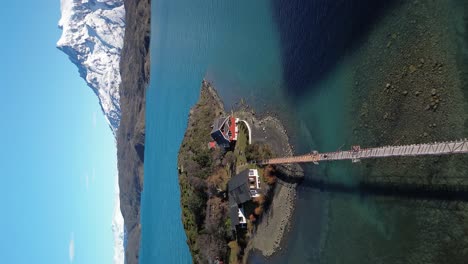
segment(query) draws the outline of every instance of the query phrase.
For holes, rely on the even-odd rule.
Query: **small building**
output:
[[[249,185],[249,181],[248,176],[249,170],[244,170],[244,171],[234,176],[229,180],[228,185],[228,194],[230,198],[233,198],[236,203],[239,204],[245,203],[247,201],[251,200],[251,195]]]
[[[260,180],[257,169],[249,169],[248,171],[249,187],[251,195],[254,198],[259,196],[260,195],[259,190],[261,189],[260,186]]]
[[[211,136],[218,146],[227,149],[231,148],[232,144],[237,140],[238,132],[237,119],[233,116],[228,116],[226,117],[221,117],[214,120],[212,127]],[[211,149],[211,144],[210,147]]]
[[[228,184],[229,206],[229,214],[231,221],[231,227],[234,231],[237,226],[245,227],[246,222],[246,218],[245,213],[243,208],[243,204],[247,202],[260,195],[260,189],[261,189],[259,176],[258,175],[258,170],[254,169],[247,169],[231,178]]]

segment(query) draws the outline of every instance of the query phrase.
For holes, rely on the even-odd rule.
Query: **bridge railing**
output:
[[[274,158],[257,162],[260,165],[276,164],[299,163],[312,163],[316,164],[320,161],[351,160],[354,162],[358,162],[362,159],[375,158],[396,157],[401,156],[413,156],[436,155],[444,155],[468,153],[468,139],[462,139],[464,140],[440,142],[394,146],[388,146],[373,148],[366,148],[362,149],[358,146],[353,146],[351,150],[322,153],[314,152],[308,154],[297,156]]]

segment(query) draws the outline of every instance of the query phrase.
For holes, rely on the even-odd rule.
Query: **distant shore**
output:
[[[125,249],[125,264],[137,264],[139,260],[139,255],[141,236],[140,211],[140,197],[143,187],[143,171],[145,140],[145,95],[149,83],[150,67],[150,56],[149,52],[150,36],[150,1],[136,0],[124,0],[126,15],[126,29],[120,64],[122,82],[120,86],[120,103],[122,115],[117,133],[117,150],[120,196],[120,207],[124,219],[126,244]]]

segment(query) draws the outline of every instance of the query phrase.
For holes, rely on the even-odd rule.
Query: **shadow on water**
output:
[[[322,80],[336,65],[345,54],[353,50],[367,35],[378,19],[382,18],[384,13],[389,10],[395,5],[396,0],[379,1],[367,0],[273,0],[272,4],[274,19],[280,35],[283,76],[287,91],[291,95],[298,97],[302,95],[308,87]]]
[[[317,190],[323,192],[349,194],[357,195],[361,197],[372,196],[381,196],[392,197],[411,200],[425,200],[455,201],[468,202],[468,177],[463,179],[457,178],[457,184],[449,183],[448,179],[454,179],[454,177],[444,177],[447,179],[440,184],[412,183],[403,182],[403,176],[394,176],[392,177],[401,179],[393,182],[386,180],[389,178],[376,178],[376,181],[362,181],[355,183],[346,183],[335,181],[331,181],[325,178],[301,177],[292,177],[287,175],[293,175],[301,173],[300,171],[288,168],[281,165],[277,165],[277,177],[283,181],[290,183],[297,183],[299,188],[305,191],[310,190]],[[462,179],[463,184],[460,184]]]
[[[311,179],[307,178],[300,183],[299,188],[319,190],[322,192],[349,194],[357,195],[364,198],[367,196],[377,196],[392,197],[402,199],[427,201],[464,202],[468,201],[468,185],[441,184],[433,185],[428,184],[385,182],[360,182],[354,185],[351,185],[338,182],[328,182],[327,180],[319,179]]]
[[[292,170],[286,171],[281,169],[277,171],[277,177],[282,180],[277,183],[282,181],[290,183],[298,183],[298,192],[319,192],[326,193],[330,195],[349,195],[358,197],[364,200],[369,197],[381,197],[390,202],[395,202],[399,207],[418,208],[430,208],[438,210],[451,211],[462,211],[468,209],[468,185],[444,184],[426,184],[395,182],[361,182],[353,184],[348,184],[341,182],[333,182],[327,179],[323,179],[308,177],[293,177],[287,176],[296,171]],[[273,257],[275,261],[265,258],[259,251],[254,251],[249,257],[249,263],[281,263],[290,256],[285,257],[281,255],[277,255]],[[303,263],[315,263],[313,261]]]

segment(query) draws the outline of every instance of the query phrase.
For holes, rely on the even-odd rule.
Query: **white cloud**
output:
[[[69,258],[70,262],[73,262],[75,257],[75,247],[74,236],[74,232],[73,234],[72,232],[71,237],[69,244]]]

